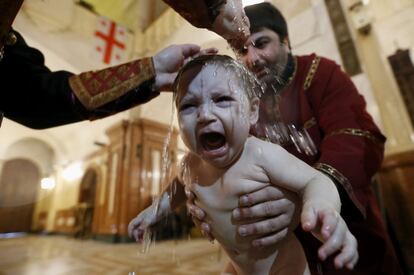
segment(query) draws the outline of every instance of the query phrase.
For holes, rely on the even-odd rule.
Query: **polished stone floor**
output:
[[[61,236],[30,236],[5,239],[0,239],[0,275],[38,275],[101,274],[113,274],[138,275],[145,274],[158,275],[175,274],[179,275],[194,274],[200,275],[207,274],[219,274],[226,261],[226,257],[217,244],[212,244],[203,239],[158,242],[152,245],[147,253],[142,253],[142,247],[137,244],[111,244],[103,242],[90,240],[83,241]]]

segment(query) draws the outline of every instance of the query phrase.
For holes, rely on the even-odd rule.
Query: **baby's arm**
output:
[[[143,239],[145,230],[151,230],[151,227],[159,221],[170,213],[172,209],[174,209],[186,201],[186,197],[184,191],[184,186],[178,178],[175,178],[167,187],[157,199],[148,207],[141,212],[129,223],[128,228],[128,232],[129,236],[137,241],[142,241]]]
[[[339,194],[333,182],[326,176],[288,152],[280,146],[267,142],[255,139],[259,144],[251,146],[250,150],[252,150],[256,158],[267,174],[272,184],[298,193],[302,199],[303,207],[310,203],[312,207],[318,207],[315,211],[321,209],[328,209],[339,212],[341,207]],[[306,225],[313,226],[316,221],[313,216],[309,216],[306,221]],[[256,149],[261,146],[260,150]],[[311,214],[311,211],[306,214]]]
[[[303,203],[301,217],[302,228],[306,231],[310,231],[324,243],[318,252],[320,259],[324,260],[329,256],[339,251],[339,253],[335,258],[335,266],[338,268],[345,266],[351,270],[358,259],[357,244],[355,237],[351,234],[340,214],[340,198],[337,190],[333,182],[326,176],[310,166],[295,157],[279,146],[261,141],[261,144],[264,148],[255,154],[261,154],[258,159],[262,161],[263,167],[270,179],[271,183],[291,190],[298,193],[301,197]]]

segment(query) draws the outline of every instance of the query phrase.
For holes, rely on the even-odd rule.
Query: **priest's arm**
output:
[[[146,102],[157,96],[161,90],[168,90],[174,79],[175,74],[187,58],[199,53],[200,47],[190,44],[170,46],[153,57],[144,58],[101,70],[82,73],[78,75],[65,71],[57,71],[53,72],[46,67],[42,53],[36,49],[28,46],[19,33],[15,32],[18,41],[13,45],[5,47],[4,58],[0,62],[0,77],[1,81],[0,104],[0,109],[6,117],[31,128],[40,129],[52,127],[85,120],[92,120],[108,116]]]
[[[349,77],[341,69],[336,64],[330,74],[323,75],[329,78],[326,89],[320,89],[321,93],[319,99],[312,104],[318,106],[317,110],[318,123],[324,133],[324,137],[320,146],[320,157],[314,167],[330,176],[336,184],[340,192],[343,205],[342,213],[346,216],[358,217],[364,217],[372,195],[369,190],[372,183],[372,178],[379,169],[383,158],[385,138],[373,121],[372,117],[367,113],[365,100],[359,93]]]
[[[172,7],[177,12],[195,27],[208,29],[216,33],[225,39],[234,47],[241,47],[244,43],[250,33],[249,28],[249,21],[245,14],[241,0],[162,0]]]

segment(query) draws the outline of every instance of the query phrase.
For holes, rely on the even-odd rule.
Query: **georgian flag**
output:
[[[99,59],[104,63],[114,65],[122,63],[125,59],[126,51],[127,29],[113,21],[105,17],[100,17],[98,20],[96,30],[94,34],[95,40],[95,53]]]

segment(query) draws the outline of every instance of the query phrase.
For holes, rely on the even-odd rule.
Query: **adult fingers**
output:
[[[212,234],[211,227],[206,221],[205,223],[206,214],[203,210],[194,203],[195,196],[196,195],[192,192],[190,187],[186,185],[185,188],[185,193],[188,199],[186,203],[187,209],[192,218],[193,221],[200,230],[203,236],[207,238],[211,241],[215,240]]]
[[[242,236],[257,235],[274,234],[288,227],[291,221],[291,217],[285,214],[278,215],[279,216],[260,221],[249,224],[245,224],[238,227],[238,233]]]
[[[204,55],[211,55],[216,54],[220,51],[217,48],[213,47],[205,49],[204,49],[192,55],[186,56],[185,57],[184,64],[188,63],[188,62],[197,57]]]
[[[202,219],[198,219],[197,217],[193,216],[192,215],[192,219],[197,228],[199,228],[202,235],[210,241],[212,242],[215,239],[212,233],[212,231],[211,227],[208,223],[203,221]]]
[[[206,238],[211,242],[215,241],[214,240],[214,235],[213,237],[211,227],[208,223],[204,222],[202,224],[201,222],[200,228],[202,235]]]
[[[286,228],[278,232],[261,238],[255,239],[252,243],[253,246],[257,247],[261,247],[273,245],[284,239],[288,233],[288,229]]]
[[[237,220],[256,218],[272,217],[288,212],[292,212],[293,214],[294,208],[294,204],[287,199],[284,198],[276,200],[263,202],[250,207],[238,208],[234,209],[232,213],[233,218]]]
[[[277,200],[283,198],[284,196],[283,192],[279,189],[273,186],[268,186],[254,192],[247,194],[244,195],[239,198],[239,206],[242,207],[246,207],[250,206],[267,201],[273,200]]]
[[[218,49],[214,47],[209,47],[211,48],[205,48],[207,49],[200,50],[199,54],[202,55],[212,54],[216,54],[220,51]]]
[[[182,55],[186,58],[194,55],[199,53],[201,48],[198,45],[194,44],[182,44],[177,46],[180,47]]]
[[[195,198],[195,197],[194,193],[193,193],[188,185],[185,185],[185,193],[188,200],[194,200]]]
[[[187,201],[187,207],[188,211],[192,217],[197,219],[200,221],[204,221],[204,220],[206,216],[205,212],[202,209],[195,205],[193,201]]]

